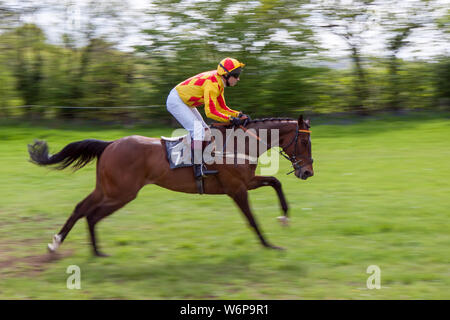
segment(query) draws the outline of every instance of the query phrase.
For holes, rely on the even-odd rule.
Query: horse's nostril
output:
[[[307,170],[302,174],[302,178],[305,179],[312,176],[313,174],[311,171]]]

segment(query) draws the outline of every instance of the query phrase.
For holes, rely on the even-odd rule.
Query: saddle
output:
[[[204,193],[204,189],[203,176],[208,175],[217,174],[217,170],[207,170],[204,164],[194,166],[190,138],[189,140],[186,134],[185,136],[175,137],[172,138],[161,136],[161,138],[164,142],[166,147],[166,153],[168,161],[169,161],[170,169],[174,169],[186,167],[194,167],[194,175],[199,175],[201,170],[204,175],[196,179],[197,188],[199,193],[202,194]],[[202,165],[204,169],[200,168]]]
[[[161,136],[161,139],[165,142],[167,158],[170,165],[170,169],[173,169],[193,166],[191,159],[191,152],[190,141],[187,137],[187,134],[183,136],[175,137],[167,137]]]

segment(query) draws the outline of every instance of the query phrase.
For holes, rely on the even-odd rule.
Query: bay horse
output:
[[[95,227],[98,222],[136,198],[140,189],[147,184],[154,184],[175,191],[189,193],[197,193],[196,181],[191,167],[171,169],[166,155],[165,142],[161,139],[132,135],[113,141],[103,141],[91,139],[70,143],[59,152],[50,157],[47,142],[36,140],[33,145],[28,146],[31,162],[39,165],[61,170],[68,167],[78,170],[97,158],[96,171],[96,185],[94,190],[83,200],[77,204],[73,212],[61,229],[53,238],[53,243],[47,246],[50,251],[55,252],[65,239],[76,222],[84,216],[87,220],[93,252],[96,256],[107,256],[100,251],[97,242]],[[257,164],[209,164],[207,168],[219,170],[217,174],[206,178],[204,184],[204,194],[225,194],[231,197],[244,214],[249,224],[255,231],[262,245],[267,248],[283,249],[268,242],[260,230],[250,208],[247,191],[264,186],[271,186],[276,190],[284,215],[280,217],[283,223],[287,223],[288,206],[279,180],[272,176],[255,176]],[[264,119],[247,121],[246,129],[253,129],[257,136],[261,129],[279,129],[279,142],[272,145],[269,138],[267,148],[280,147],[282,155],[291,161],[296,176],[304,180],[314,175],[311,156],[310,123],[301,116],[297,119]],[[217,127],[222,131],[227,127]]]

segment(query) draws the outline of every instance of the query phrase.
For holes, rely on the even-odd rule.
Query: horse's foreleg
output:
[[[244,214],[247,220],[250,225],[255,231],[260,240],[261,244],[265,247],[275,249],[284,249],[273,245],[267,242],[262,234],[252,213],[249,204],[248,197],[248,193],[246,189],[242,189],[232,195],[230,195],[239,207]]]
[[[288,205],[283,192],[281,183],[276,177],[255,176],[250,182],[248,189],[256,189],[263,186],[272,186],[277,193],[284,215],[278,218],[284,226],[288,225]]]

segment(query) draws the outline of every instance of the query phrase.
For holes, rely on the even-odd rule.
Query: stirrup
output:
[[[203,177],[198,177],[200,178],[196,178],[196,182],[197,188],[199,194],[204,194],[204,188]]]
[[[218,170],[207,170],[205,165],[203,164],[194,164],[194,176],[196,179],[200,179],[201,178],[206,177],[209,175],[213,175],[218,173]]]
[[[218,173],[218,170],[207,170],[205,165],[203,164],[202,163],[202,172],[204,177],[208,175],[214,175]],[[203,168],[204,168],[206,169],[203,170]]]

